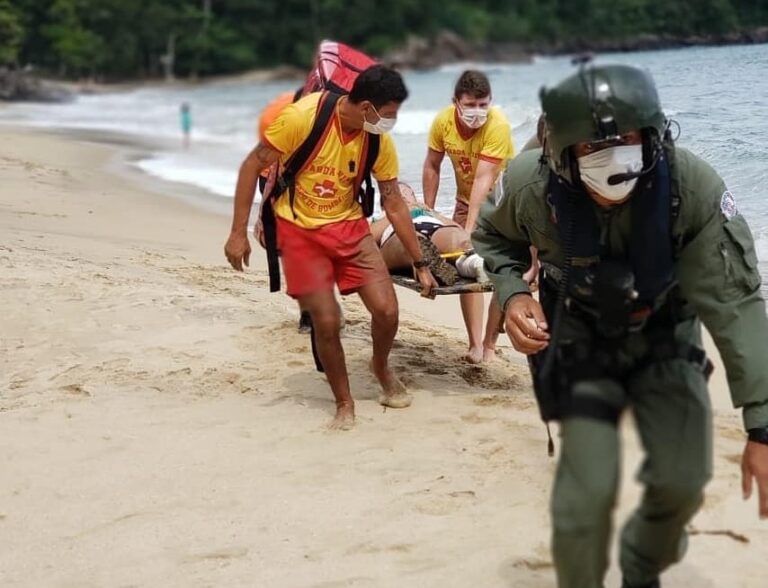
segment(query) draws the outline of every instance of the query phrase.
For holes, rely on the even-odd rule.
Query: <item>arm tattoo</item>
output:
[[[274,149],[260,142],[253,150],[252,155],[256,164],[261,167],[268,167],[278,159],[279,155]]]
[[[400,197],[400,193],[398,183],[394,180],[382,182],[380,186],[381,196],[382,202],[386,201],[394,197]]]

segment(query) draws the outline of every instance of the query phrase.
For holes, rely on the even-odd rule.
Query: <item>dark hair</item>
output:
[[[461,74],[456,83],[454,91],[454,96],[457,100],[464,94],[468,94],[474,98],[483,98],[491,95],[491,87],[487,76],[482,72],[475,70],[466,70]]]
[[[350,102],[357,104],[363,101],[370,101],[376,109],[388,103],[393,102],[400,104],[408,98],[408,92],[401,75],[397,71],[382,65],[373,65],[364,71],[357,77],[349,94]]]

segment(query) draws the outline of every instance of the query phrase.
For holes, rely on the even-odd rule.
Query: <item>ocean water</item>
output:
[[[12,105],[0,111],[0,121],[50,128],[107,130],[149,138],[163,147],[134,163],[145,172],[160,178],[192,184],[218,195],[232,197],[239,164],[255,143],[257,118],[262,108],[278,93],[294,89],[296,82],[209,84],[195,87],[149,88],[122,93],[80,97],[75,103],[60,105]],[[654,75],[666,114],[679,123],[681,131],[678,142],[706,160],[723,176],[754,232],[763,275],[768,277],[768,203],[761,193],[768,184],[768,111],[764,98],[768,93],[768,45],[689,49],[605,55],[597,60],[603,63],[626,63],[645,67]],[[538,92],[542,85],[552,85],[574,70],[567,57],[538,58],[529,64],[457,64],[426,72],[408,72],[404,76],[411,95],[402,108],[393,134],[398,150],[402,178],[420,191],[420,180],[429,126],[436,113],[451,101],[453,83],[465,67],[479,67],[490,76],[495,104],[501,107],[511,122],[516,145],[520,147],[533,134],[539,111]],[[446,158],[442,169],[438,208],[450,212],[454,195],[453,175]],[[181,148],[179,106],[184,101],[191,105],[193,124],[192,146],[188,151]]]

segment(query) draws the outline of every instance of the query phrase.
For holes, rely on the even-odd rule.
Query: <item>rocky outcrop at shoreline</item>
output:
[[[61,85],[51,82],[42,80],[22,70],[0,67],[0,100],[11,101],[56,102],[67,102],[73,100],[75,95],[72,91]]]
[[[430,40],[416,36],[410,36],[404,46],[383,56],[382,61],[393,67],[419,69],[430,69],[449,63],[468,61],[489,62],[504,62],[508,63],[527,62],[531,60],[531,52],[521,45],[516,43],[502,44],[479,44],[468,42],[455,33],[448,31],[443,31]]]
[[[623,52],[670,49],[697,46],[710,46],[756,44],[768,43],[768,27],[762,27],[750,31],[736,32],[719,35],[701,35],[682,37],[659,34],[646,34],[624,39],[586,40],[571,40],[567,42],[546,45],[530,48],[535,54],[556,55],[584,52]]]
[[[431,69],[445,64],[466,61],[512,63],[530,62],[533,55],[560,55],[584,52],[603,53],[669,49],[696,46],[708,46],[768,43],[768,26],[752,30],[718,35],[680,37],[658,34],[649,34],[621,39],[571,39],[563,42],[534,44],[506,43],[483,44],[470,42],[450,31],[443,31],[431,39],[413,36],[408,38],[404,46],[385,55],[382,61],[395,67],[417,69]]]

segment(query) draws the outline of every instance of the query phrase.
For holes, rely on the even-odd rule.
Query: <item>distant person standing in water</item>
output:
[[[191,112],[189,103],[183,102],[180,108],[180,123],[183,136],[183,146],[186,150],[189,148],[192,122]]]

